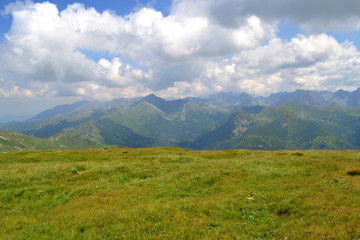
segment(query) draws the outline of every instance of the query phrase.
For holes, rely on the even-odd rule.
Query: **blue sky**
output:
[[[166,16],[169,12],[171,7],[171,0],[152,1],[140,0],[126,0],[122,1],[104,0],[98,1],[100,0],[87,0],[83,1],[63,0],[59,0],[57,1],[48,1],[57,5],[59,10],[64,10],[69,4],[73,4],[75,2],[81,3],[88,7],[92,7],[96,8],[100,12],[107,10],[115,11],[119,15],[126,15],[130,13],[140,7],[150,6],[162,11]],[[11,25],[11,16],[4,16],[0,18],[0,30],[1,36],[8,31]],[[2,9],[7,5],[16,1],[12,0],[1,0],[2,5]],[[45,1],[32,1],[40,3],[47,1]]]
[[[81,5],[69,0],[57,1],[16,1],[4,0],[1,7],[0,29],[0,121],[23,119],[55,105],[82,100],[107,100],[118,97],[134,97],[154,93],[165,98],[179,98],[189,96],[205,96],[215,92],[245,92],[255,95],[265,96],[275,92],[302,89],[335,91],[341,89],[352,91],[360,86],[360,2],[356,0],[330,1],[326,0],[274,0],[270,1],[256,0],[151,0],[122,1],[98,0],[75,1]]]

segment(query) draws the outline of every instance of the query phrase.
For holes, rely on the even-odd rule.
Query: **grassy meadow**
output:
[[[115,149],[102,149],[80,150],[6,151],[0,153],[0,239],[190,239],[290,239],[360,239],[360,151],[260,151],[238,150],[216,151],[195,151],[177,148]]]

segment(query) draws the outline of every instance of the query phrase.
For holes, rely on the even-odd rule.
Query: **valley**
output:
[[[84,148],[101,146],[114,147],[130,147],[135,148],[165,146],[175,146],[201,150],[240,149],[278,150],[311,149],[360,149],[360,91],[349,92],[339,91],[334,93],[297,90],[292,93],[283,93],[273,94],[266,98],[256,98],[246,94],[219,93],[205,98],[189,98],[173,100],[165,100],[153,94],[142,98],[120,99],[115,99],[109,102],[85,101],[59,106],[43,112],[24,122],[16,122],[0,125],[0,130],[25,134],[23,140],[18,143],[13,139],[11,143],[4,141],[0,142],[0,149],[49,149]],[[42,142],[39,146],[30,143],[36,139],[30,137],[39,138],[35,141]]]

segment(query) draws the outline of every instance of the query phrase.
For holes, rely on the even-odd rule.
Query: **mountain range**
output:
[[[140,98],[119,98],[108,102],[90,101],[84,101],[59,106],[45,111],[24,122],[11,122],[0,126],[0,150],[15,149],[77,148],[106,146],[131,147],[176,146],[198,149],[227,149],[238,148],[271,150],[284,149],[360,149],[360,88],[352,92],[340,90],[333,92],[321,92],[306,90],[299,90],[290,93],[284,92],[273,94],[268,97],[253,97],[248,94],[220,93],[211,95],[206,98],[190,98],[171,100],[165,100],[153,94]]]

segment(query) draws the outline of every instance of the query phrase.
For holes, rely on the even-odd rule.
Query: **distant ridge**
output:
[[[144,101],[145,101],[155,106],[159,109],[166,113],[174,113],[179,111],[188,101],[188,100],[181,99],[175,100],[167,101],[159,97],[154,94],[150,94],[142,99],[141,102]]]
[[[333,105],[348,106],[360,106],[360,87],[352,92],[345,91],[343,90],[339,90],[335,92],[322,91],[304,90],[297,90],[294,92],[281,92],[272,94],[264,100],[263,105],[273,105],[278,106],[287,102],[293,102],[306,105],[321,106]]]
[[[176,146],[198,149],[227,149],[238,148],[271,150],[288,149],[360,149],[360,88],[352,92],[340,90],[334,93],[305,90],[298,90],[294,92],[273,94],[266,98],[253,97],[245,93],[236,94],[232,93],[222,93],[214,94],[206,98],[193,98],[166,100],[153,94],[140,98],[121,98],[112,100],[108,102],[86,101],[59,106],[43,112],[24,122],[14,122],[0,126],[0,129],[25,134],[33,137],[51,140],[56,138],[66,142],[63,146],[83,147],[108,145],[130,147]],[[79,145],[74,144],[78,141],[70,139],[78,139]],[[45,145],[51,147],[58,147],[53,145]]]
[[[255,114],[250,114],[243,112],[239,112],[231,116],[211,130],[187,146],[196,149],[232,149],[236,148],[245,149],[264,149],[268,150],[293,149],[355,149],[359,148],[358,142],[354,139],[352,135],[343,135],[339,133],[335,134],[336,130],[332,126],[333,122],[328,125],[324,125],[321,119],[315,118],[306,118],[297,114],[297,112],[291,110],[292,106],[295,109],[304,105],[293,104],[277,107],[268,107],[259,113]],[[351,131],[355,134],[360,130],[359,126],[355,126]],[[306,109],[307,113],[314,109]],[[323,107],[318,110],[327,110]],[[356,111],[359,117],[360,111]],[[346,114],[342,117],[346,119]]]
[[[267,97],[254,97],[246,93],[241,93],[237,94],[230,92],[222,92],[213,94],[206,98],[190,98],[170,100],[166,100],[157,96],[153,93],[141,98],[118,98],[107,102],[93,101],[81,101],[70,104],[60,105],[48,110],[44,111],[29,119],[31,121],[37,121],[49,118],[58,117],[67,117],[81,113],[85,111],[99,110],[105,110],[113,108],[131,108],[143,101],[145,101],[155,106],[159,109],[166,113],[173,113],[178,111],[188,102],[193,102],[197,104],[209,104],[220,107],[229,106],[279,106],[288,102],[293,102],[306,105],[317,106],[337,105],[342,106],[360,106],[360,87],[353,92],[349,92],[341,89],[335,92],[307,90],[297,90],[293,92],[284,92],[274,93]]]
[[[28,120],[32,121],[36,121],[41,120],[48,118],[59,116],[63,116],[64,113],[66,113],[66,116],[70,116],[72,113],[75,114],[74,111],[84,105],[88,103],[88,101],[80,101],[72,104],[68,104],[57,106],[51,109],[44,111],[30,119]]]
[[[266,99],[269,103],[269,105],[273,105],[278,106],[283,104],[287,102],[293,102],[306,105],[321,106],[329,105],[330,103],[329,102],[325,100],[324,96],[330,93],[326,92],[318,92],[307,90],[297,90],[294,92],[284,92],[273,94],[272,94]]]

